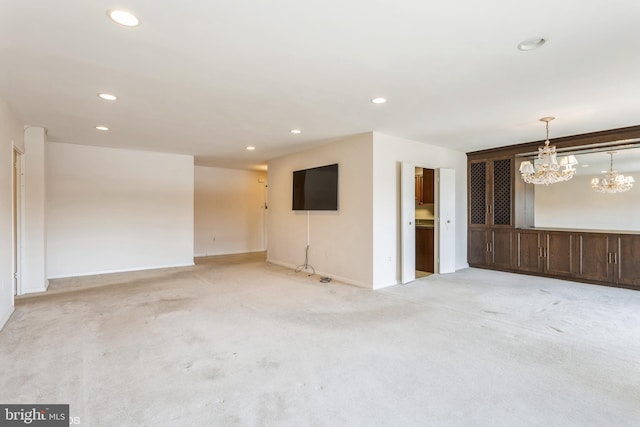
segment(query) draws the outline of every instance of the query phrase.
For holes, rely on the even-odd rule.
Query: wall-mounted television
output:
[[[293,186],[292,209],[306,211],[334,211],[338,210],[338,163],[329,165],[296,171],[293,172]]]

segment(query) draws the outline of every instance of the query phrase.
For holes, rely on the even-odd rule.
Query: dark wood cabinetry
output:
[[[512,201],[513,173],[513,158],[499,158],[497,159],[488,159],[470,160],[468,178],[469,182],[468,205],[469,230],[468,241],[468,260],[470,265],[475,266],[495,268],[511,268],[513,261],[512,253],[513,241]]]
[[[574,236],[570,233],[551,231],[525,230],[518,229],[516,232],[517,237],[515,251],[517,261],[514,266],[515,271],[535,273],[545,273],[556,276],[572,276],[574,273]]]
[[[434,229],[426,227],[416,227],[416,270],[428,272],[434,272]]]
[[[434,169],[423,169],[423,175],[415,175],[415,199],[417,204],[434,204]]]
[[[592,230],[535,229],[535,186],[522,181],[516,171],[519,155],[529,155],[536,152],[544,141],[536,142],[480,151],[467,154],[468,158],[468,262],[469,266],[568,279],[590,283],[631,288],[640,290],[640,232],[612,232]],[[554,144],[559,148],[592,147],[598,145],[609,147],[640,137],[640,126],[631,127],[555,139]]]
[[[517,229],[514,251],[516,259],[512,269],[504,269],[510,271],[537,274],[561,278],[565,278],[592,283],[625,287],[640,290],[640,234],[616,234],[605,232],[586,232],[566,230]]]
[[[617,284],[630,287],[634,287],[640,289],[640,236],[636,235],[619,235],[615,237],[613,248],[615,249],[615,256],[610,260],[614,266],[614,279]]]

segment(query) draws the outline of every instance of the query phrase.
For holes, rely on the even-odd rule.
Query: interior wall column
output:
[[[20,294],[40,292],[46,291],[48,284],[46,272],[46,224],[45,207],[46,203],[45,170],[46,129],[39,127],[29,127],[25,129],[24,139],[25,147],[23,176],[24,188],[23,198],[22,261],[22,283]]]

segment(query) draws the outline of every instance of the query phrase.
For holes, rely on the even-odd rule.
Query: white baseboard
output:
[[[341,276],[336,275],[318,270],[316,270],[316,275],[325,276],[337,281],[367,289],[372,289],[372,285],[368,283],[362,282]],[[267,259],[267,262],[277,265],[296,270],[297,266],[289,263],[271,259]]]
[[[215,256],[230,255],[243,254],[247,254],[264,252],[267,250],[265,249],[261,249],[257,250],[253,250],[231,251],[226,251],[207,253],[200,253],[194,254],[194,258],[202,257]]]
[[[167,265],[151,266],[130,268],[124,269],[104,270],[100,271],[65,274],[61,275],[49,276],[48,279],[55,279],[87,276],[116,273],[129,272],[148,270],[159,269],[194,266],[195,264],[192,262],[189,263],[184,263],[171,265]]]

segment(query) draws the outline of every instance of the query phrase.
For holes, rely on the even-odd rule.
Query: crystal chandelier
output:
[[[612,151],[606,153],[611,156],[610,165],[610,170],[605,173],[605,178],[592,178],[591,185],[596,192],[603,193],[616,193],[629,191],[633,186],[634,181],[633,177],[620,174],[613,169],[613,156],[616,152]]]
[[[538,120],[546,123],[546,138],[544,147],[539,147],[538,157],[534,165],[531,161],[523,161],[520,166],[519,170],[523,179],[526,183],[547,185],[569,180],[574,176],[576,169],[573,167],[578,163],[574,155],[565,156],[558,159],[555,146],[550,146],[549,135],[549,123],[555,117],[545,117]]]

